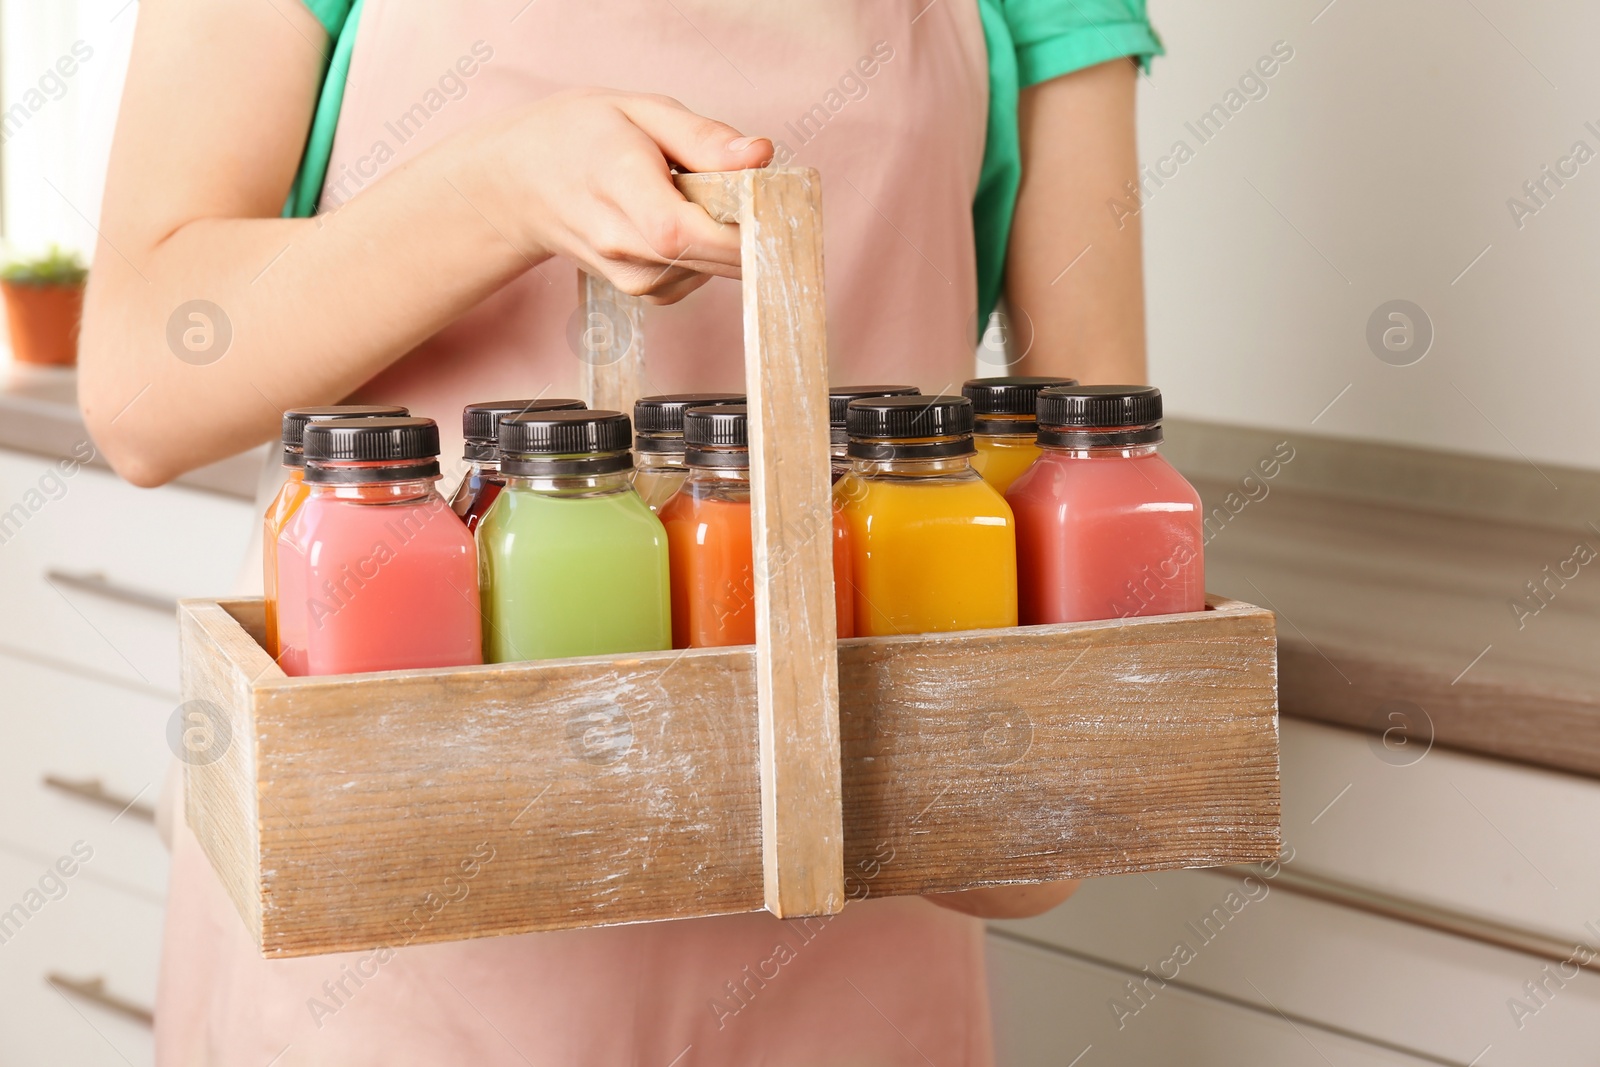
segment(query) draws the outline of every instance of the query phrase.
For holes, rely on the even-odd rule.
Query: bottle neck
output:
[[[697,484],[712,484],[734,486],[748,484],[750,476],[749,466],[705,466],[691,465],[688,469],[688,481]]]
[[[1040,443],[1040,448],[1044,453],[1065,458],[1084,459],[1132,458],[1157,454],[1159,445],[1154,443],[1126,446],[1111,446],[1087,448],[1064,446]]]
[[[634,455],[634,466],[640,470],[685,470],[685,451],[680,449],[673,451],[647,451],[635,450]]]
[[[549,476],[506,475],[505,482],[507,491],[525,491],[554,496],[602,496],[631,490],[631,468],[598,474]]]
[[[401,480],[346,483],[307,482],[311,496],[363,503],[399,503],[426,498],[434,493],[438,475],[424,478],[410,478]]]
[[[854,474],[865,477],[890,476],[909,478],[947,478],[968,475],[979,477],[971,464],[972,456],[968,455],[923,459],[907,459],[903,458],[874,460],[855,458],[851,460],[851,469]]]
[[[976,417],[974,429],[974,435],[980,437],[1019,438],[1031,438],[1036,435],[1038,427],[1036,416],[1029,414],[984,414]]]

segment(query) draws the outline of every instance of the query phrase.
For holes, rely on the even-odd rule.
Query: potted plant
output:
[[[86,268],[79,255],[52,246],[44,256],[14,259],[0,269],[0,288],[3,292],[13,358],[22,363],[67,366],[75,364],[78,333],[81,319]]]

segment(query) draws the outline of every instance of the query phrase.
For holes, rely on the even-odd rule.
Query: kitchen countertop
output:
[[[89,438],[76,403],[76,375],[74,370],[7,363],[0,367],[0,448],[55,458],[69,458]],[[175,484],[252,500],[266,455],[265,445],[180,476]],[[97,451],[88,465],[109,470],[109,464]]]
[[[1206,553],[1208,589],[1267,607],[1279,613],[1280,709],[1286,714],[1370,730],[1382,757],[1398,765],[1415,760],[1432,743],[1589,775],[1600,771],[1600,473],[1291,433],[1276,433],[1173,420],[1168,456],[1196,483],[1213,518]],[[1268,481],[1256,463],[1273,454],[1286,441],[1295,456]]]

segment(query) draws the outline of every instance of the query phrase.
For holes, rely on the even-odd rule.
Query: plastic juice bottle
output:
[[[498,401],[469,404],[463,410],[464,459],[469,469],[451,496],[451,509],[466,523],[468,530],[474,530],[502,487],[504,483],[499,471],[498,426],[499,418],[531,411],[578,410],[585,408],[584,402],[576,399],[554,398]]]
[[[830,450],[833,479],[835,483],[849,470],[850,462],[847,453],[847,443],[846,416],[848,405],[852,400],[889,396],[919,395],[919,390],[916,386],[900,385],[868,385],[864,386],[830,388],[829,397],[830,431]]]
[[[650,509],[655,512],[675,494],[687,476],[683,430],[684,412],[692,407],[744,403],[744,395],[727,393],[689,393],[651,396],[636,401],[633,409],[635,466],[632,485]]]
[[[631,486],[630,426],[627,416],[612,411],[554,411],[519,415],[501,420],[499,442],[505,486],[477,529],[487,662],[500,662],[669,649],[672,644],[668,549],[665,529]]]
[[[402,417],[410,414],[405,407],[377,405],[336,405],[294,408],[284,412],[281,431],[282,449],[282,464],[286,471],[286,479],[264,514],[263,539],[263,585],[266,651],[276,659],[280,651],[277,618],[277,568],[276,541],[284,526],[308,495],[303,480],[303,433],[308,422],[333,418]]]
[[[435,422],[419,418],[368,418],[313,422],[304,432],[306,498],[278,537],[280,664],[289,675],[318,675],[467,665],[482,662],[476,554],[472,538],[437,491],[439,436]]]
[[[851,471],[835,485],[835,499],[841,506],[852,537],[856,635],[876,636],[1014,626],[1017,621],[1016,544],[1012,514],[1003,497],[973,470],[972,405],[966,398],[949,396],[917,397],[902,396],[852,401],[847,415]]]
[[[1038,394],[1046,387],[1074,386],[1076,379],[1038,376],[1012,376],[968,380],[962,387],[962,395],[972,401],[975,413],[974,440],[977,451],[972,466],[1003,495],[1015,479],[1038,458],[1036,408]]]
[[[1017,517],[1022,622],[1027,625],[1196,611],[1204,609],[1203,512],[1196,490],[1156,451],[1162,438],[1160,390],[1145,386],[1083,386],[1043,391],[1038,402],[1040,459],[1014,483],[1007,496]]]
[[[755,642],[755,598],[747,410],[744,405],[689,409],[684,420],[688,474],[684,485],[658,512],[668,534],[672,582],[673,648],[692,648],[750,644]],[[848,545],[840,552],[837,539],[849,531],[837,506],[832,513],[830,530],[815,532],[834,541],[833,562],[837,637],[853,637],[854,621]]]

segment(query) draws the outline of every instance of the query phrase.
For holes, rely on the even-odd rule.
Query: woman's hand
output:
[[[948,894],[926,894],[925,899],[939,906],[984,919],[1019,919],[1032,917],[1045,913],[1063,902],[1075,892],[1080,884],[1079,879],[1058,882],[1029,885],[995,887]]]
[[[155,485],[274,437],[284,408],[337,402],[486,297],[552,255],[566,255],[627,291],[658,302],[678,300],[711,274],[738,275],[738,229],[715,222],[676,193],[668,161],[691,170],[728,170],[762,165],[773,147],[661,97],[590,90],[553,95],[454,133],[314,220],[279,218],[306,139],[320,81],[323,28],[302,4],[217,4],[208,0],[146,0],[141,7],[109,169],[80,345],[79,401],[92,436],[118,472],[137,485]],[[196,305],[228,327],[229,345],[216,353],[184,351],[168,339]]]
[[[669,164],[697,172],[744,169],[764,165],[774,153],[771,141],[747,137],[726,124],[696,114],[667,97],[584,89],[565,92],[541,100],[480,131],[464,131],[463,156],[472,156],[504,216],[519,219],[520,242],[535,260],[549,253],[573,259],[623,290],[661,304],[678,300],[713,275],[739,278],[738,227],[717,222],[682,197],[672,183]]]

